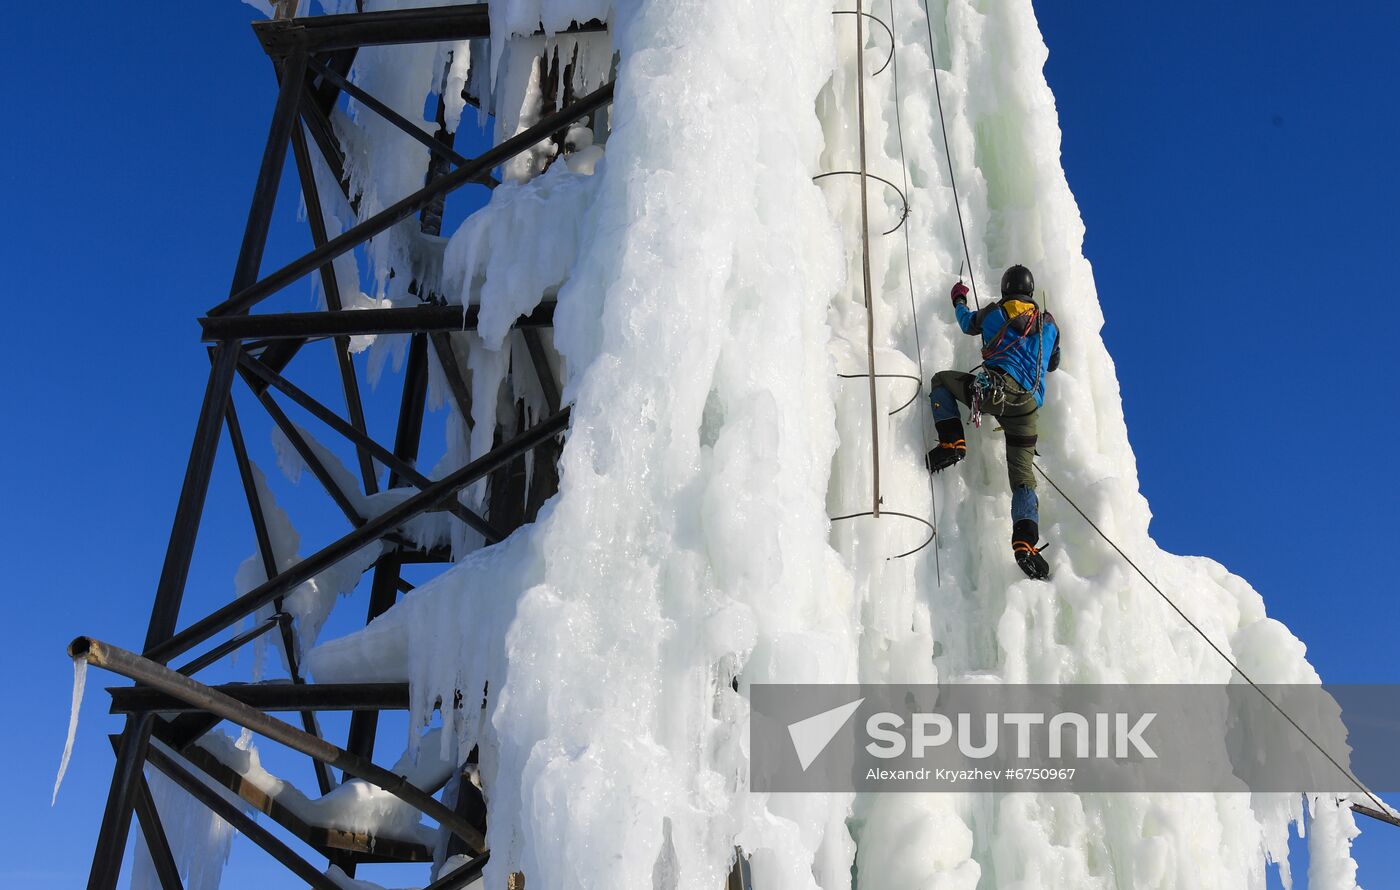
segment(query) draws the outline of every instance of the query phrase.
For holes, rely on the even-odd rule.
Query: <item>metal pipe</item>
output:
[[[583,117],[612,101],[614,85],[610,83],[574,103],[547,116],[533,126],[500,143],[476,158],[345,231],[322,247],[313,250],[245,288],[208,312],[213,316],[243,313],[274,292],[418,212],[440,194],[446,194],[474,180],[481,174],[535,145],[579,118]]]
[[[477,829],[456,815],[452,810],[400,776],[329,742],[252,708],[219,691],[172,670],[150,659],[92,638],[79,636],[67,647],[70,657],[83,659],[90,664],[119,674],[175,697],[344,771],[390,793],[434,819],[479,851],[485,849],[485,839]]]
[[[434,507],[447,498],[528,450],[564,431],[567,427],[571,409],[565,408],[388,510],[254,589],[228,603],[146,652],[146,657],[161,660],[170,658],[207,639],[258,608],[395,529],[408,520]]]

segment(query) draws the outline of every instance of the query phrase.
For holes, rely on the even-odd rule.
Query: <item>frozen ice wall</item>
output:
[[[831,522],[828,517],[869,509],[874,432],[886,509],[931,517],[924,401],[893,415],[913,383],[882,377],[874,431],[866,380],[837,377],[866,371],[866,315],[860,273],[858,179],[818,174],[857,166],[855,18],[810,0],[497,0],[490,43],[359,55],[354,76],[405,113],[418,115],[437,78],[476,86],[497,114],[497,139],[528,126],[544,86],[528,66],[544,40],[523,35],[597,17],[610,22],[605,46],[584,39],[583,88],[617,76],[607,140],[576,132],[582,155],[538,173],[552,150],[547,145],[503,172],[507,183],[444,246],[442,282],[452,298],[482,304],[482,330],[465,344],[474,374],[475,434],[455,425],[448,457],[460,461],[486,450],[512,343],[508,320],[557,297],[554,338],[572,415],[557,495],[535,521],[498,546],[474,551],[358,634],[324,642],[307,658],[317,680],[409,680],[418,729],[442,719],[439,753],[460,759],[477,745],[490,812],[488,885],[521,870],[532,887],[718,889],[741,847],[758,888],[1264,887],[1266,862],[1286,858],[1289,823],[1302,819],[1303,798],[1278,795],[759,795],[746,790],[747,686],[762,682],[1228,682],[1231,670],[1052,492],[1042,486],[1042,531],[1053,543],[1054,579],[1028,582],[1011,560],[1003,445],[990,424],[970,431],[970,459],[935,480],[941,584],[932,547],[902,561],[885,559],[921,541],[921,527],[898,517]],[[1090,266],[1082,253],[1083,226],[1060,165],[1057,113],[1041,71],[1046,55],[1029,0],[927,0],[878,1],[865,8],[893,29],[895,64],[875,74],[892,47],[883,29],[865,29],[868,169],[907,190],[911,264],[900,232],[881,237],[902,212],[896,193],[871,180],[871,254],[877,372],[921,376],[977,364],[976,344],[956,330],[946,297],[964,256],[934,95],[928,36],[939,60],[950,144],[975,273],[985,300],[1004,265],[1028,264],[1064,332],[1062,369],[1052,377],[1039,440],[1043,466],[1257,681],[1316,682],[1299,641],[1266,614],[1259,594],[1211,560],[1165,555],[1151,541]],[[426,156],[392,156],[372,124],[348,129],[350,174],[373,210],[419,182]],[[1323,797],[1309,836],[1316,887],[1354,887],[1350,811]],[[397,300],[384,269],[412,261],[413,239],[397,228],[372,248],[380,299]],[[434,702],[477,701],[485,689],[485,707],[434,714]],[[538,415],[540,393],[516,392]]]

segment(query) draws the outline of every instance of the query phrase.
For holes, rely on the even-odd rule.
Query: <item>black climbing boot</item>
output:
[[[954,465],[966,456],[966,446],[962,422],[958,417],[936,422],[936,426],[940,440],[939,445],[929,451],[926,457],[926,464],[931,474],[935,473]]]
[[[1015,521],[1013,528],[1013,552],[1018,565],[1029,578],[1039,580],[1049,577],[1049,566],[1037,546],[1039,537],[1037,521],[1028,519]]]

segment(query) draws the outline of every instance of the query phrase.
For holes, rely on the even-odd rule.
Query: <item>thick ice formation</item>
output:
[[[371,49],[356,57],[355,79],[410,116],[440,80],[472,84],[496,112],[498,139],[525,127],[542,85],[529,66],[543,39],[508,36],[606,17],[618,86],[605,141],[578,134],[587,154],[533,176],[548,145],[506,170],[506,184],[445,245],[441,284],[451,298],[481,304],[481,333],[457,338],[473,373],[473,430],[454,416],[446,465],[489,449],[512,340],[510,320],[555,297],[555,336],[572,415],[557,498],[507,542],[473,552],[359,633],[320,644],[306,661],[318,681],[403,679],[412,683],[414,739],[459,690],[468,707],[448,708],[436,753],[458,762],[476,745],[490,808],[488,886],[523,870],[531,887],[718,889],[738,846],[750,857],[757,888],[868,887],[1264,887],[1266,862],[1286,862],[1289,824],[1302,820],[1303,798],[1284,795],[760,795],[746,790],[746,686],[759,682],[1228,682],[1231,670],[1053,492],[1042,489],[1044,535],[1055,542],[1053,581],[1027,582],[1009,557],[1009,500],[999,436],[972,430],[970,460],[936,480],[942,584],[936,583],[933,548],[898,562],[885,557],[919,543],[921,529],[896,517],[828,522],[871,503],[871,416],[865,381],[836,376],[865,371],[866,320],[858,263],[858,179],[814,175],[856,167],[855,19],[821,3],[669,0],[494,0],[491,44]],[[1060,166],[1057,112],[1041,71],[1046,55],[1029,0],[927,0],[974,273],[984,290],[1010,262],[1029,265],[1066,336],[1039,438],[1044,468],[1258,681],[1317,682],[1299,641],[1266,614],[1259,594],[1211,560],[1166,555],[1152,543],[1090,266],[1082,253],[1083,226]],[[921,0],[877,0],[869,10],[893,29],[897,66],[866,79],[869,170],[908,188],[911,268],[900,235],[879,236],[901,213],[896,195],[871,181],[872,267],[878,372],[921,376],[976,364],[975,344],[954,326],[945,294],[964,260],[934,96],[924,9]],[[912,384],[881,380],[880,470],[887,509],[930,516],[922,405],[889,417]],[[362,113],[345,128],[350,173],[368,213],[421,184],[427,154]],[[1351,812],[1331,798],[1312,800],[1310,887],[1354,887]],[[381,300],[411,300],[386,270],[415,264],[414,233],[401,225],[370,247]],[[610,75],[610,55],[594,48],[576,76],[585,90]],[[865,66],[873,73],[890,48],[883,30],[869,28]],[[540,394],[515,381],[533,417],[545,413]],[[480,543],[459,532],[459,553]]]
[[[158,810],[177,869],[187,890],[218,890],[236,831],[230,825],[154,767],[144,771],[153,800]],[[157,890],[162,887],[143,836],[138,833],[131,875],[131,890]],[[246,811],[246,805],[221,786],[210,786],[225,800]],[[235,743],[220,731],[205,738],[211,744],[224,744],[232,748]]]

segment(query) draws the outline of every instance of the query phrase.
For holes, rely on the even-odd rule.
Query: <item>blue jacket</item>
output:
[[[1045,375],[1057,369],[1059,362],[1060,332],[1051,314],[1040,310],[1033,300],[1010,297],[973,312],[963,302],[956,305],[957,319],[962,330],[969,335],[981,334],[983,343],[983,365],[1001,370],[1013,378],[1028,392],[1033,392],[1038,406],[1044,403]]]

